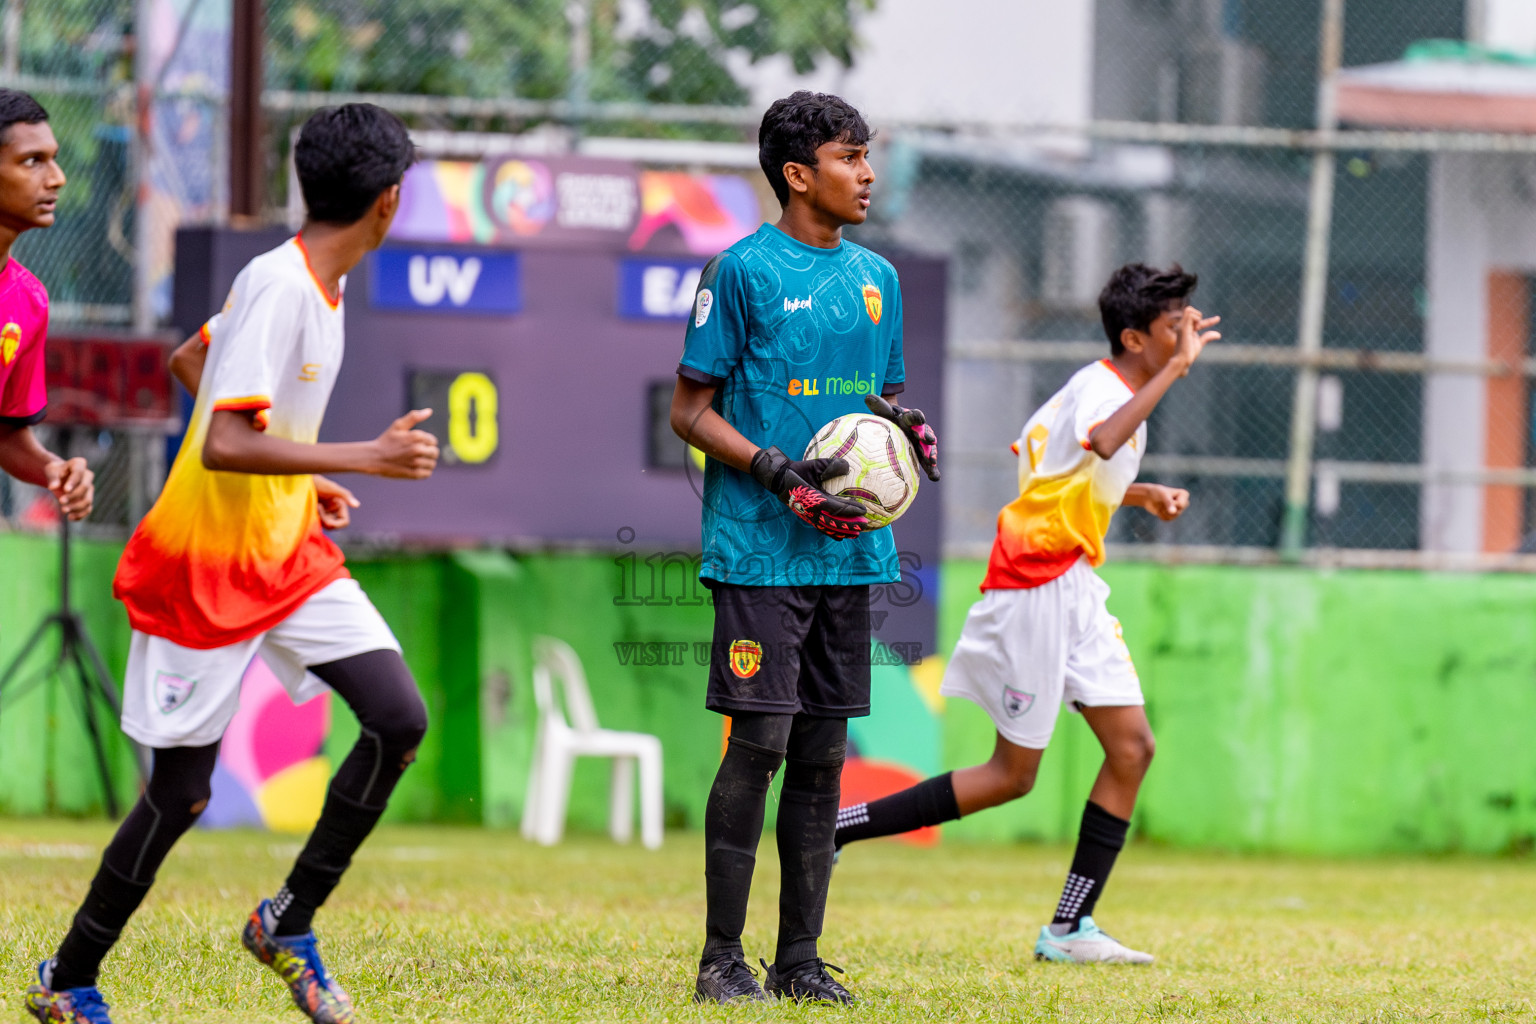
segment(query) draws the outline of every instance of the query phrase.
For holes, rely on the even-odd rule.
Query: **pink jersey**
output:
[[[42,284],[13,257],[0,270],[0,419],[13,424],[28,424],[40,421],[43,417],[47,402],[45,383],[45,344],[48,321],[48,295]]]

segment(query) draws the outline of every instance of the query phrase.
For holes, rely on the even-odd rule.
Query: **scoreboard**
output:
[[[416,166],[392,238],[355,269],[346,282],[347,352],[322,431],[322,441],[371,439],[410,407],[434,409],[422,428],[437,434],[444,454],[437,472],[426,483],[354,476],[345,481],[362,502],[350,529],[337,537],[425,546],[500,545],[521,548],[563,546],[606,549],[666,563],[698,552],[703,461],[671,433],[668,408],[698,275],[713,252],[755,229],[764,210],[740,211],[730,239],[700,234],[686,222],[639,231],[644,213],[662,205],[631,166],[588,160],[569,173],[603,177],[607,184],[578,187],[561,184],[561,167],[546,168],[552,195],[586,197],[563,230],[558,202],[548,210],[549,231],[517,236],[507,224],[527,226],[527,218],[503,216],[500,226],[475,236],[473,216],[426,218],[421,211],[421,175],[446,183],[459,179],[439,168]],[[945,267],[939,260],[890,254],[902,281],[908,390],[903,397],[926,411],[942,436]],[[913,594],[912,601],[892,609],[879,633],[933,648],[940,541],[940,487],[924,482],[915,505],[894,527],[905,579],[893,591]],[[222,303],[225,288],[246,259],[283,241],[283,232],[237,233],[194,228],[179,235],[176,290],[188,332]],[[634,182],[637,201],[626,205],[614,180]],[[538,180],[538,175],[502,175],[494,166],[482,171],[486,179]],[[716,182],[717,207],[729,207],[730,189]],[[222,283],[204,269],[216,266],[228,276]],[[184,239],[189,256],[185,283],[181,258]]]

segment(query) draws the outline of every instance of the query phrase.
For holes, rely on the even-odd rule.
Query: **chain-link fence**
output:
[[[1152,417],[1144,477],[1191,488],[1191,511],[1171,525],[1133,511],[1118,516],[1112,539],[1151,557],[1266,560],[1299,538],[1309,558],[1355,564],[1518,564],[1536,528],[1530,280],[1536,273],[1536,152],[1533,137],[1473,120],[1417,125],[1367,112],[1342,132],[1318,121],[1320,26],[1334,0],[1104,0],[1054,9],[989,1],[963,23],[935,23],[917,0],[577,0],[508,4],[474,0],[284,0],[266,5],[267,203],[271,220],[288,215],[287,151],[296,126],[317,105],[368,96],[402,114],[430,150],[466,155],[501,147],[548,154],[623,152],[651,167],[751,174],[753,131],[767,99],[802,84],[842,91],[867,109],[876,125],[877,202],[870,223],[851,234],[865,245],[940,255],[949,261],[946,531],[952,553],[983,553],[1016,481],[1010,445],[1028,414],[1083,363],[1107,354],[1094,301],[1110,270],[1128,260],[1181,264],[1201,275],[1197,304],[1223,317],[1223,339]],[[60,7],[26,6],[23,24],[49,20],[74,64],[46,65],[24,45],[11,69],[81,81],[50,103],[85,110],[64,151],[90,181],[60,214],[60,228],[27,244],[57,301],[133,309],[131,252],[111,241],[131,238],[129,149],[113,164],[106,125],[125,131],[132,105],[122,41],[130,13],[105,0],[75,0]],[[1421,106],[1438,67],[1477,75],[1488,54],[1467,45],[1424,52],[1425,39],[1482,40],[1477,14],[1505,2],[1346,0],[1341,21],[1343,81],[1361,67],[1412,79]],[[1309,301],[1322,312],[1320,334],[1302,316]]]

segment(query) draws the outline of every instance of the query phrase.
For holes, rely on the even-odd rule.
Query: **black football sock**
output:
[[[353,856],[381,818],[392,791],[412,761],[427,728],[426,711],[413,678],[397,651],[379,650],[309,668],[347,702],[359,719],[360,736],[331,781],[320,818],[281,890],[272,900],[275,936],[295,936],[310,932],[314,914],[339,883]]]
[[[778,714],[744,714],[733,716],[727,748],[708,797],[705,816],[706,939],[700,961],[701,967],[724,957],[742,956],[741,936],[745,923],[757,847],[761,838],[767,796],[773,776],[783,762],[794,716]]]
[[[1078,844],[1052,925],[1052,931],[1057,934],[1065,934],[1075,929],[1082,918],[1092,914],[1126,838],[1129,822],[1114,816],[1090,800],[1082,817]]]
[[[839,811],[835,843],[838,848],[853,841],[899,834],[961,818],[952,783],[952,773],[948,772],[923,781],[902,791],[874,801],[849,806]]]
[[[847,720],[796,715],[788,746],[776,830],[781,869],[780,917],[775,967],[782,972],[817,956],[817,942],[822,930],[831,872],[840,790],[840,775],[846,755]]]
[[[218,744],[200,747],[155,749],[151,776],[144,791],[108,845],[87,894],[54,958],[50,988],[57,990],[95,985],[101,963],[150,889],[158,869],[177,840],[193,825],[211,797],[210,779],[217,760]]]

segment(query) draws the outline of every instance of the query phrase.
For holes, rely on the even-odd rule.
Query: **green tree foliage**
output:
[[[572,58],[573,29],[565,0],[275,0],[268,7],[269,85],[304,90],[347,90],[547,99],[571,96],[577,84]],[[751,62],[782,53],[803,73],[825,57],[850,65],[855,48],[854,14],[873,7],[875,0],[648,0],[586,0],[591,58],[585,80],[585,94],[594,100],[701,104],[742,104],[748,96],[728,71],[729,54]]]

